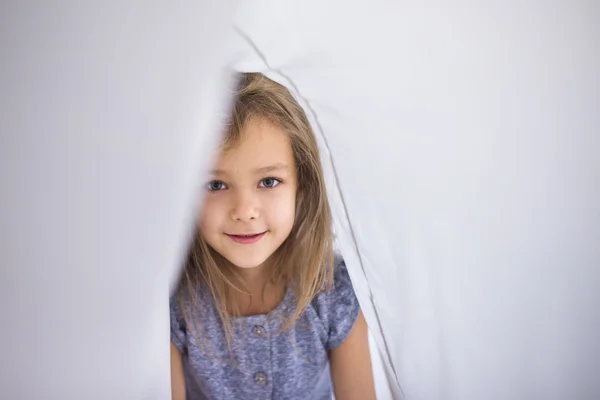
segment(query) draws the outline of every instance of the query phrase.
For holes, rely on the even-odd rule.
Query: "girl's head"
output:
[[[230,316],[239,313],[232,301],[232,290],[243,289],[244,285],[240,269],[269,266],[271,281],[293,288],[296,298],[296,310],[288,321],[288,325],[295,320],[316,294],[331,282],[333,267],[331,217],[317,143],[305,113],[286,88],[258,73],[248,73],[242,75],[225,136],[208,183],[201,213],[198,222],[198,234],[190,254],[183,284],[191,295],[201,285],[206,285],[210,290],[226,327]]]
[[[280,247],[290,234],[294,225],[296,210],[296,197],[298,193],[298,180],[295,160],[289,137],[279,126],[259,114],[247,119],[236,133],[235,141],[221,151],[206,188],[207,192],[199,221],[199,233],[208,245],[233,265],[240,268],[252,268],[263,265]]]

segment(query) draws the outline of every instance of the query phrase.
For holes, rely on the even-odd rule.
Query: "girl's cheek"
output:
[[[270,197],[265,205],[265,209],[274,217],[281,218],[293,218],[295,213],[295,192],[291,190],[281,191],[274,196]]]
[[[203,210],[211,210],[215,211],[220,208],[224,207],[228,201],[228,197],[226,193],[210,193],[210,192],[205,195],[203,202]]]
[[[200,210],[198,221],[199,224],[206,227],[209,226],[214,225],[215,220],[218,219],[224,205],[225,201],[219,201],[214,194],[210,193],[205,196],[205,197]]]

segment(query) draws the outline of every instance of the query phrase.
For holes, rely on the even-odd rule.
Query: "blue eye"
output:
[[[262,179],[259,183],[259,187],[264,188],[273,188],[280,184],[281,182],[278,178],[269,177]]]
[[[224,183],[220,181],[210,181],[206,186],[209,191],[218,191],[226,189],[226,187]]]

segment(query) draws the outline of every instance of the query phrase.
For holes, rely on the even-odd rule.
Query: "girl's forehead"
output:
[[[214,169],[221,173],[230,173],[244,171],[256,171],[270,167],[283,167],[294,168],[294,156],[288,135],[278,126],[267,121],[267,120],[255,118],[249,121],[244,127],[241,133],[239,140],[226,149],[220,152]]]

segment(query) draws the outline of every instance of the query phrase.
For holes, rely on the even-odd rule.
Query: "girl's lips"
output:
[[[266,231],[258,234],[243,235],[225,234],[230,238],[234,241],[234,242],[242,244],[250,244],[258,242],[266,233]]]

